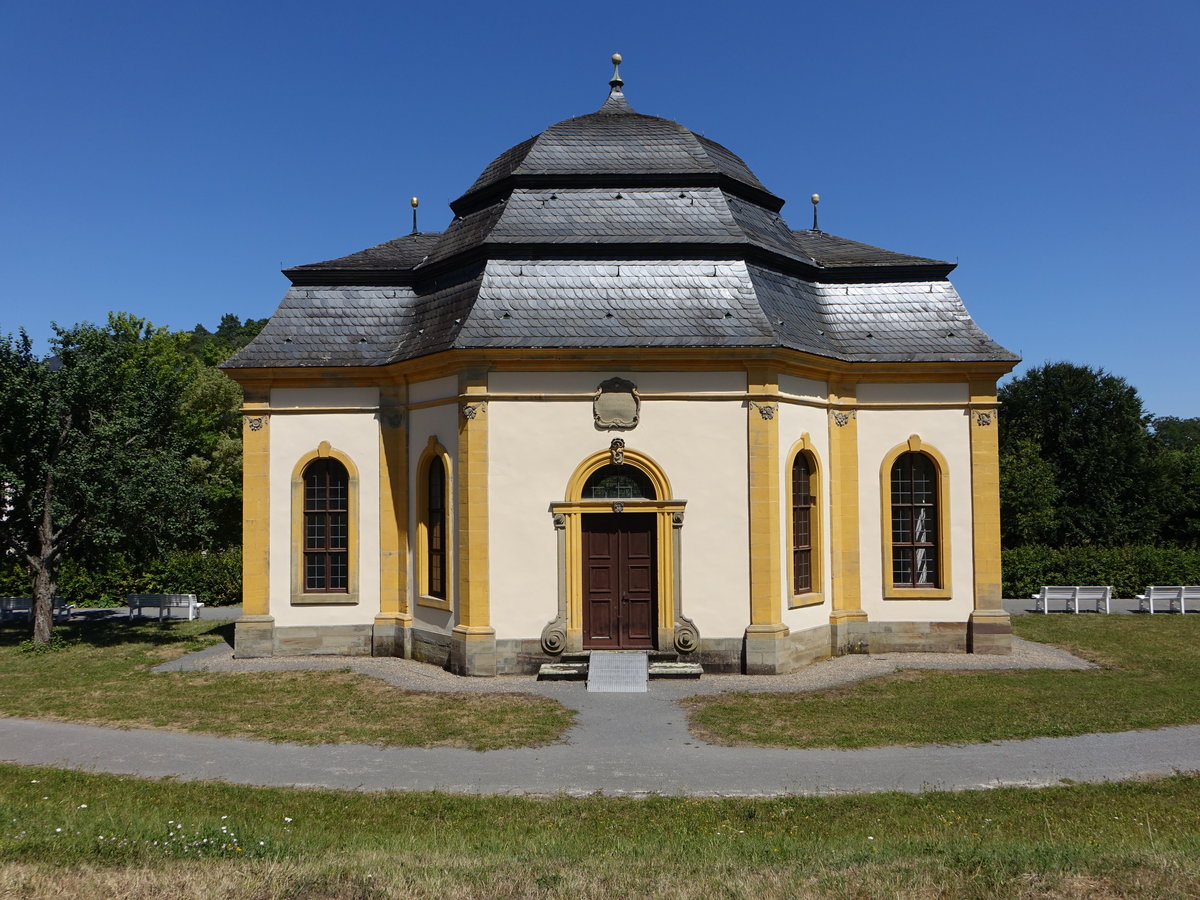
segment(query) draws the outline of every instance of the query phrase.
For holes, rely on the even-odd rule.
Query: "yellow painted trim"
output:
[[[269,616],[270,520],[270,440],[269,419],[264,414],[269,404],[260,402],[245,404],[242,433],[243,451],[243,545],[242,592],[243,614],[247,616]]]
[[[971,382],[970,436],[974,583],[974,609],[979,610],[999,610],[1003,608],[1001,550],[998,431],[997,413],[991,408],[996,401],[995,380],[981,379]]]
[[[450,611],[455,595],[451,567],[454,563],[455,532],[454,523],[450,517],[454,508],[451,501],[454,469],[449,453],[440,443],[436,435],[430,435],[419,460],[416,471],[416,526],[415,559],[417,606]],[[446,596],[444,600],[429,595],[429,574],[428,555],[429,543],[428,502],[429,498],[428,475],[431,462],[434,458],[442,459],[445,475],[445,488],[444,507],[447,520],[445,524]]]
[[[830,496],[831,624],[867,620],[861,606],[860,494],[856,400],[856,382],[837,379],[829,383],[830,402],[840,408],[830,410],[828,421],[830,463]]]
[[[379,443],[380,553],[380,617],[393,617],[406,625],[411,622],[408,590],[408,438],[402,412],[404,394],[402,389],[384,387],[381,392]]]
[[[322,441],[317,448],[303,455],[294,466],[291,475],[291,528],[290,602],[294,605],[336,605],[355,604],[359,602],[359,549],[359,504],[360,486],[358,469],[350,456],[330,445],[328,441]],[[348,591],[343,593],[307,593],[304,589],[304,471],[310,463],[321,458],[333,458],[344,466],[348,475],[348,533],[347,537]]]
[[[458,620],[455,634],[487,634],[490,630],[489,489],[489,444],[487,403],[477,398],[487,393],[487,371],[483,367],[462,372],[459,377],[460,399],[457,476],[455,481],[458,513],[457,525]]]
[[[785,460],[785,469],[787,486],[783,500],[783,515],[786,528],[786,553],[785,568],[790,593],[795,580],[791,555],[794,551],[794,541],[791,502],[793,493],[792,480],[794,461],[799,454],[803,453],[808,456],[810,467],[810,487],[815,500],[810,515],[812,584],[814,589],[802,594],[790,594],[789,608],[793,609],[818,605],[824,602],[823,586],[824,582],[824,479],[820,461],[809,435],[806,431],[791,447]]]
[[[885,600],[952,599],[951,546],[951,529],[948,523],[950,512],[950,485],[949,466],[944,456],[935,448],[923,442],[919,436],[914,434],[904,443],[896,446],[885,456],[880,468],[881,506],[881,537],[883,561],[883,595]],[[890,474],[893,466],[899,457],[909,452],[922,453],[933,462],[937,475],[937,543],[939,586],[932,588],[917,588],[897,587],[893,582],[892,538]]]
[[[686,502],[673,499],[669,479],[660,465],[649,456],[635,449],[624,448],[624,462],[646,475],[655,489],[657,500],[631,499],[621,501],[624,513],[656,513],[656,645],[659,635],[671,632],[675,624],[674,611],[675,562],[673,548],[673,514],[684,512]],[[611,450],[607,449],[589,455],[576,468],[568,480],[564,501],[550,503],[550,512],[564,515],[566,538],[567,636],[573,646],[581,646],[583,631],[583,599],[582,516],[592,514],[613,514],[613,499],[584,500],[581,495],[588,478],[612,460]]]
[[[747,361],[786,374],[817,380],[838,379],[887,383],[930,381],[966,381],[989,376],[995,379],[1015,368],[1015,361],[925,362],[848,362],[780,348],[738,348],[685,348],[524,349],[454,350],[378,367],[356,367],[241,369],[224,370],[229,377],[246,387],[371,386],[407,378],[414,381],[456,375],[466,368],[484,366],[496,371],[595,371],[599,370],[668,371],[744,371]]]
[[[624,453],[625,464],[630,465],[647,475],[653,486],[658,500],[667,500],[673,496],[669,480],[661,466],[651,457],[635,449],[625,448]],[[583,502],[582,493],[588,479],[597,471],[612,462],[612,453],[609,448],[592,454],[577,466],[568,481],[565,497],[566,501]],[[611,501],[589,501],[608,505],[611,512]],[[648,502],[640,500],[630,500],[626,505]]]
[[[777,407],[749,401],[746,406],[748,465],[750,583],[750,626],[774,626],[780,624],[782,616],[782,553],[780,484],[779,423]],[[748,393],[773,395],[778,393],[777,376],[773,371],[757,367],[748,370]]]

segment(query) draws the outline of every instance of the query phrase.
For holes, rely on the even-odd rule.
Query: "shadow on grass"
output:
[[[127,615],[87,615],[93,611],[88,610],[68,623],[55,625],[53,634],[68,644],[80,644],[97,648],[110,647],[131,643],[161,646],[195,641],[210,635],[218,637],[232,647],[234,638],[234,623],[215,620],[164,620],[135,618],[131,620]],[[25,622],[5,622],[0,625],[0,647],[14,647],[32,637],[32,626]],[[98,609],[98,613],[109,613]]]

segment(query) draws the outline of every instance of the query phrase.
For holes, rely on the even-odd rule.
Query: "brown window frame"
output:
[[[447,582],[448,571],[447,560],[447,476],[445,464],[440,455],[434,455],[430,460],[425,474],[426,482],[426,497],[425,524],[427,532],[426,545],[426,572],[427,582],[425,594],[438,600],[446,601],[448,597]]]
[[[305,467],[302,477],[303,485],[303,562],[302,577],[305,594],[350,594],[350,475],[346,467],[335,458],[318,458]],[[319,584],[313,584],[311,560],[321,560],[320,568],[322,573]],[[334,563],[340,558],[340,577],[334,575]],[[313,524],[319,529],[315,535],[319,540],[314,544]],[[330,490],[340,482],[340,492]],[[340,517],[340,537],[338,533],[337,517]],[[315,484],[310,483],[315,477],[321,480]]]
[[[940,474],[936,462],[927,454],[917,451],[907,451],[896,458],[889,473],[890,507],[891,573],[892,585],[896,588],[941,588],[943,576],[940,549],[940,521],[941,515],[939,486]],[[933,578],[920,580],[922,567],[917,561],[922,551]],[[923,470],[926,485],[920,494],[924,499],[918,500],[917,467]],[[900,578],[901,568],[907,561],[910,577]],[[897,540],[898,534],[908,534],[909,540]],[[919,533],[926,540],[915,540]]]
[[[793,459],[791,473],[792,559],[792,591],[796,595],[814,592],[813,541],[813,512],[816,506],[816,499],[811,490],[813,465],[806,452],[800,451]],[[803,465],[803,472],[798,471]]]

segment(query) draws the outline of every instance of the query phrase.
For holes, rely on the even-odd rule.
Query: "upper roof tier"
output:
[[[461,216],[493,202],[498,194],[507,194],[515,187],[587,187],[626,186],[689,187],[716,186],[749,199],[773,211],[779,211],[785,201],[770,193],[741,159],[727,148],[671,120],[637,113],[630,106],[620,85],[614,85],[606,101],[597,112],[564,120],[499,155],[464,194],[450,205]]]

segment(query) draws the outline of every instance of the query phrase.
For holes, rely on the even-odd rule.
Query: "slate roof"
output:
[[[783,201],[769,192],[734,153],[672,121],[634,112],[617,84],[599,111],[559,123],[498,156],[452,206],[457,215],[445,232],[407,235],[347,256],[284,270],[293,284],[262,334],[227,363],[227,368],[383,365],[455,348],[781,347],[846,361],[1014,361],[1018,358],[995,343],[974,324],[947,277],[954,264],[890,251],[818,231],[793,231],[779,213]]]

